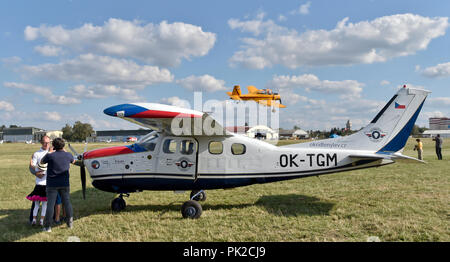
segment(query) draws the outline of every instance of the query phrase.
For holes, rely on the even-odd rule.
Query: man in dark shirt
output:
[[[51,232],[51,224],[58,191],[61,196],[66,214],[66,222],[68,227],[72,229],[73,221],[73,210],[70,201],[70,190],[69,175],[70,164],[73,164],[75,161],[74,157],[63,149],[65,145],[64,140],[60,138],[55,138],[52,143],[55,152],[46,155],[42,158],[41,163],[48,164],[47,171],[47,186],[46,190],[47,196],[47,207],[43,231]]]
[[[443,140],[440,136],[440,134],[436,134],[438,135],[434,138],[433,137],[433,141],[435,141],[436,154],[437,154],[438,160],[442,160],[442,148]]]

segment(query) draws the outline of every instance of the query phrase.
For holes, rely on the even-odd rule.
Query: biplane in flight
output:
[[[231,99],[236,100],[243,100],[245,101],[252,100],[260,104],[270,107],[275,106],[273,107],[284,108],[287,107],[281,103],[281,96],[277,93],[274,92],[270,89],[259,89],[253,86],[247,86],[248,94],[241,94],[241,90],[239,85],[235,85],[232,92],[227,92]]]

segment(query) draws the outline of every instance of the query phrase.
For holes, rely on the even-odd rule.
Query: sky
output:
[[[66,125],[79,121],[91,124],[95,130],[136,129],[140,126],[105,115],[102,110],[113,105],[134,102],[148,102],[193,107],[194,91],[201,91],[203,100],[228,101],[227,91],[231,91],[234,85],[240,85],[245,93],[248,85],[272,89],[280,94],[287,107],[279,110],[279,126],[288,129],[296,125],[305,130],[328,130],[334,127],[344,127],[348,119],[352,122],[352,129],[359,129],[367,124],[402,85],[431,91],[417,121],[417,125],[428,127],[428,117],[450,117],[450,24],[448,20],[450,1],[381,0],[329,1],[322,0],[308,1],[130,1],[23,1],[0,2],[0,125],[32,126],[49,130],[59,130]]]

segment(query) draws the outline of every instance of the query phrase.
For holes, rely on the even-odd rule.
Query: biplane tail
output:
[[[241,94],[241,90],[239,85],[235,85],[232,92],[227,92],[227,93],[230,97],[231,98],[236,100],[237,98],[239,101]]]

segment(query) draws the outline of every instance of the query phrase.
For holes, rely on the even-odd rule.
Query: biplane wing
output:
[[[247,87],[249,94],[255,94],[257,93],[259,89],[258,89],[254,86],[247,86]]]
[[[286,108],[286,106],[276,101],[272,100],[256,100],[256,102],[262,105],[268,106],[269,107],[274,106],[280,108]]]
[[[194,110],[173,106],[154,103],[131,103],[129,104],[122,104],[110,107],[104,110],[104,113],[111,116],[118,117],[144,127],[170,135],[181,136],[201,136],[205,135],[212,136],[226,136],[230,135],[226,129],[211,116],[206,113]]]

